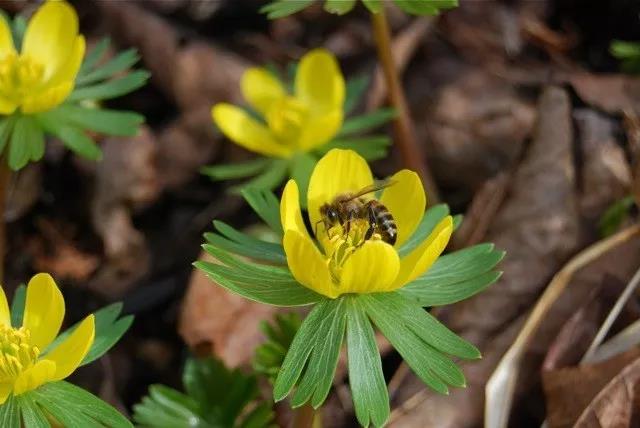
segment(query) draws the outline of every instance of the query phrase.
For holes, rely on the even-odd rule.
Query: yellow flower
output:
[[[425,240],[403,257],[399,256],[398,249],[414,232],[422,219],[426,205],[426,196],[421,182],[417,174],[408,170],[401,170],[390,178],[392,184],[383,190],[379,200],[388,210],[395,221],[398,233],[395,245],[387,244],[377,232],[368,241],[363,238],[369,225],[367,220],[353,220],[348,233],[339,224],[326,231],[320,212],[321,205],[332,202],[337,195],[356,192],[374,184],[373,176],[365,160],[353,151],[332,149],[318,162],[312,174],[308,190],[308,208],[310,224],[315,231],[315,240],[308,232],[301,213],[298,188],[295,181],[289,180],[283,192],[280,208],[281,220],[285,234],[283,243],[289,268],[298,282],[323,295],[333,298],[346,293],[363,293],[386,292],[398,289],[422,275],[433,263],[446,247],[453,230],[452,216],[445,217]],[[365,198],[373,198],[376,194],[368,194]]]
[[[266,125],[255,119],[241,108],[225,103],[216,104],[212,109],[212,116],[215,123],[228,138],[247,149],[267,156],[287,158],[300,151],[307,152],[329,141],[341,129],[343,118],[343,107],[345,96],[345,83],[335,57],[325,49],[315,49],[303,56],[298,66],[295,79],[293,95],[289,94],[279,81],[268,70],[261,68],[251,68],[243,74],[241,85],[242,93],[249,105],[263,116]]]
[[[10,313],[4,290],[0,289],[0,404],[4,403],[10,394],[18,395],[34,389],[47,382],[58,381],[68,377],[79,365],[89,350],[94,340],[95,332],[95,323],[93,314],[86,317],[73,332],[53,349],[44,354],[42,353],[56,338],[62,324],[65,308],[63,296],[51,276],[47,274],[36,274],[27,285],[25,308],[22,325],[19,329],[11,326]]]
[[[63,102],[74,88],[74,82],[82,61],[85,49],[85,40],[78,32],[78,18],[74,9],[67,2],[50,0],[38,9],[30,20],[25,34],[20,53],[16,51],[9,26],[5,20],[0,17],[0,114],[9,115],[19,108],[24,113],[35,113],[50,110]]]

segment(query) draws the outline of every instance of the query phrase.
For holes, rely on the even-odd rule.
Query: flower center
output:
[[[19,56],[15,53],[11,53],[4,56],[0,61],[0,95],[5,98],[17,104],[18,104],[42,84],[44,79],[44,66],[27,56]]]
[[[4,325],[0,325],[0,383],[13,380],[21,373],[34,365],[40,352],[39,348],[32,345],[29,330],[24,327],[17,329]]]
[[[332,280],[335,284],[339,284],[342,270],[348,258],[360,248],[365,242],[365,237],[370,226],[368,221],[363,219],[356,219],[351,221],[348,232],[342,225],[336,224],[327,231],[328,238],[328,242],[325,246],[325,252],[328,257],[327,261]],[[378,240],[382,239],[379,233],[375,233],[368,239],[373,240]]]
[[[290,96],[286,96],[277,101],[269,110],[266,116],[267,123],[272,131],[276,134],[280,141],[290,145],[296,144],[309,114],[309,110],[306,105],[295,98]]]

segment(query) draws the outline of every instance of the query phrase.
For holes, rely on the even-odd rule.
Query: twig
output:
[[[439,193],[432,176],[427,166],[426,159],[417,142],[415,130],[394,62],[391,49],[391,37],[388,22],[383,8],[379,13],[370,15],[379,58],[385,77],[388,88],[390,102],[396,110],[398,115],[394,121],[396,137],[395,141],[399,149],[405,165],[418,173],[429,196],[429,203],[433,205],[440,201]]]
[[[607,316],[590,345],[588,349],[585,353],[581,361],[584,362],[591,359],[608,333],[611,327],[626,304],[634,291],[635,291],[640,283],[640,267],[634,275],[624,290]]]
[[[485,388],[485,428],[502,428],[507,426],[517,380],[520,363],[525,351],[539,326],[554,302],[558,299],[569,283],[575,272],[611,250],[640,234],[640,225],[634,225],[619,232],[586,248],[575,256],[554,276],[526,321],[524,326],[515,341],[503,357],[491,376]]]
[[[11,172],[8,166],[6,158],[0,156],[0,284],[2,284],[4,280],[4,272],[5,256],[7,248],[5,215],[6,209],[6,202],[8,193],[7,190],[10,182]]]

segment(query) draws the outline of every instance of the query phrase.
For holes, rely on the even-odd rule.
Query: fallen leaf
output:
[[[608,428],[631,427],[632,418],[634,411],[640,408],[640,398],[638,395],[638,388],[640,381],[640,359],[636,359],[635,361],[627,366],[604,387],[582,413],[573,427],[580,428]]]

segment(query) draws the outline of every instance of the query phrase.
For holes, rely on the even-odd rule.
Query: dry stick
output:
[[[7,191],[10,181],[11,172],[8,166],[6,158],[0,156],[0,284],[2,284],[4,280],[4,269],[6,249],[6,225],[5,221],[6,203],[8,193]]]
[[[626,304],[633,293],[640,284],[640,269],[638,269],[623,292],[618,299],[601,326],[592,342],[582,358],[581,363],[583,363],[591,359],[601,344],[608,333],[611,327]]]
[[[385,15],[384,8],[378,13],[371,14],[372,25],[377,48],[378,56],[387,83],[390,102],[396,110],[397,114],[394,124],[396,137],[395,141],[401,153],[402,159],[405,165],[418,173],[429,196],[429,202],[432,206],[441,200],[433,178],[427,166],[425,157],[418,144],[415,129],[409,111],[406,100],[392,55],[390,29]]]
[[[524,326],[515,341],[502,358],[490,378],[485,389],[485,428],[502,428],[507,426],[518,374],[519,366],[525,351],[539,326],[554,302],[558,299],[569,283],[574,273],[619,245],[640,234],[640,225],[634,225],[619,232],[586,248],[571,259],[552,279],[526,321]]]

